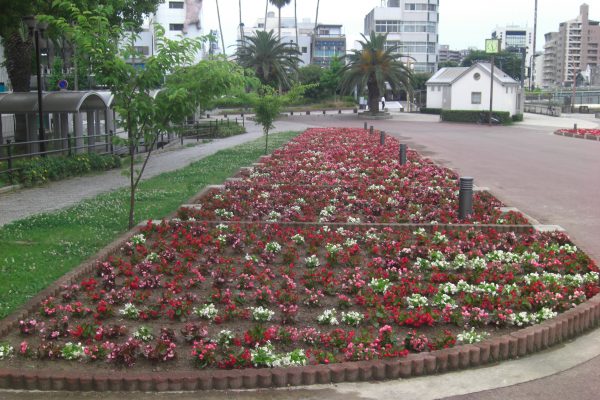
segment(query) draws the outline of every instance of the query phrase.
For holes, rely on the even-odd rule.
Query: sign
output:
[[[498,54],[500,51],[501,44],[500,43],[500,39],[486,39],[485,42],[485,52],[488,54]]]
[[[63,79],[58,81],[58,85],[59,89],[64,90],[66,90],[68,87],[68,81],[67,81]]]

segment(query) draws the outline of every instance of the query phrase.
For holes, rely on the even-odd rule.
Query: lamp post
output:
[[[22,19],[28,28],[30,37],[33,37],[34,41],[36,61],[37,77],[38,112],[39,122],[39,127],[38,140],[40,143],[40,152],[42,156],[45,156],[45,135],[44,131],[43,108],[42,96],[41,77],[40,50],[40,37],[46,29],[47,25],[46,23],[37,21],[34,16],[27,16]]]
[[[490,39],[486,39],[485,44],[485,49],[486,53],[491,54],[491,63],[490,86],[490,101],[488,122],[490,127],[492,126],[493,99],[493,91],[495,59],[495,55],[499,53],[500,49],[500,40],[495,38]]]

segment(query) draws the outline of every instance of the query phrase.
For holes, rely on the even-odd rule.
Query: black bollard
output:
[[[367,122],[364,122],[364,130],[367,130],[368,129]]]
[[[385,131],[380,131],[380,145],[382,145],[382,147],[385,143],[385,139],[386,135],[385,136]]]
[[[406,165],[407,161],[407,145],[405,144],[400,144],[399,157],[400,165],[402,166]]]
[[[473,214],[473,185],[474,179],[471,177],[461,177],[460,180],[459,203],[459,219],[463,220],[469,215]]]
[[[372,134],[374,133],[374,128],[371,124],[369,133]]]

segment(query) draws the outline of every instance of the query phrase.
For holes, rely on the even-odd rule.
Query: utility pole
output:
[[[537,22],[538,0],[535,0],[534,11],[534,23],[533,44],[533,48],[531,56],[530,65],[530,71],[529,78],[530,80],[529,85],[531,91],[534,87],[535,69],[536,45],[537,27]]]

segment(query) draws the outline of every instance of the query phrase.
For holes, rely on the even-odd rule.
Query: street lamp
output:
[[[37,21],[34,16],[27,16],[22,19],[28,28],[30,37],[33,37],[35,46],[36,63],[37,73],[37,83],[38,105],[39,127],[39,135],[38,139],[40,143],[40,152],[42,156],[45,156],[45,136],[44,132],[43,109],[42,98],[41,75],[40,52],[40,47],[39,38],[43,35],[48,23]]]

